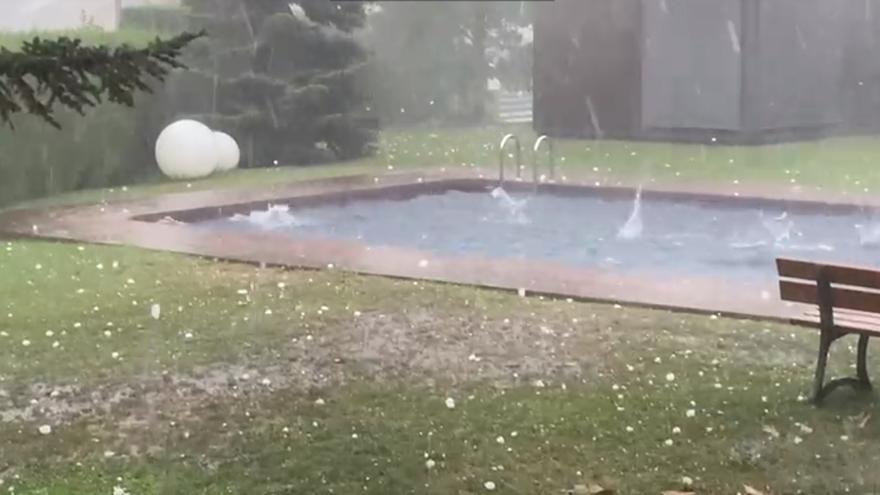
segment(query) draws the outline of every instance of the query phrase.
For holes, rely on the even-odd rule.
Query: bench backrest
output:
[[[880,271],[872,269],[837,265],[831,265],[797,260],[778,258],[776,262],[780,279],[779,283],[781,300],[819,305],[821,307],[830,307],[876,313],[880,313]]]

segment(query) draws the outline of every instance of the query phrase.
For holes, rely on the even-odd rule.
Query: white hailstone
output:
[[[37,270],[41,270],[42,269],[42,265],[38,263],[35,265],[35,269]]]
[[[496,439],[496,443],[500,444],[504,444],[505,442],[505,440],[503,436],[498,436]]]
[[[691,418],[695,417],[696,413],[697,412],[693,409],[688,409],[686,412],[686,417]]]
[[[60,346],[60,342],[59,341],[55,341],[52,343],[52,347],[54,348],[58,348]]]
[[[452,398],[450,397],[445,400],[445,404],[448,409],[453,409],[456,407],[455,400]]]
[[[219,131],[214,131],[213,135],[217,156],[217,171],[228,171],[237,167],[240,160],[240,149],[235,139],[223,132]]]
[[[486,481],[483,485],[486,490],[489,491],[494,491],[496,488],[496,484],[492,481]]]
[[[25,339],[21,341],[22,346],[27,347],[31,345],[31,341],[27,339]]]
[[[687,476],[683,476],[682,479],[682,484],[686,486],[687,487],[689,487],[693,485],[693,479]]]
[[[113,352],[111,355],[112,358],[114,359],[118,359],[120,355],[119,352]]]
[[[675,376],[674,373],[670,373],[672,372],[668,373],[667,372],[666,379],[667,381],[671,382],[675,380]]]
[[[435,467],[436,463],[433,459],[428,459],[425,461],[425,465],[428,470],[432,469]]]
[[[668,439],[664,441],[664,445],[668,447],[672,446],[674,443],[672,439]]]
[[[189,340],[193,338],[193,333],[188,331],[188,332],[185,333],[184,336],[185,339]]]
[[[277,286],[279,289],[283,289],[287,286],[286,285],[284,282],[279,282],[278,281]]]
[[[681,432],[681,431],[680,427],[673,427],[672,432],[674,434],[680,434]]]
[[[261,381],[262,385],[267,386],[271,385],[271,380],[268,378],[263,378]]]
[[[155,157],[160,170],[167,176],[174,179],[201,178],[210,175],[218,166],[218,155],[213,131],[205,125],[194,120],[184,119],[175,122],[166,127],[158,136],[155,146]]]
[[[627,426],[626,429],[626,430],[628,433],[632,433],[634,430],[635,429],[631,426]]]
[[[52,427],[47,424],[43,424],[45,425],[41,425],[38,429],[39,433],[43,435],[48,435],[52,433]]]
[[[797,444],[795,445],[802,443],[803,439],[801,437],[797,436],[795,436],[793,440],[794,444]]]
[[[111,451],[112,450],[108,450],[104,452],[104,457],[106,458],[110,458],[115,456],[115,452]]]
[[[315,400],[315,404],[320,406],[325,405],[325,401],[323,398],[319,398]]]
[[[156,303],[157,304],[152,304],[150,311],[151,317],[157,321],[160,317],[161,313],[161,309],[160,304]]]
[[[125,488],[118,486],[114,486],[113,490],[112,495],[130,495],[130,491],[129,493]]]
[[[519,297],[525,297],[526,295],[526,289],[524,288],[519,288],[517,291]]]
[[[52,337],[54,334],[55,333],[51,330],[47,330],[45,333],[46,336],[48,337]]]

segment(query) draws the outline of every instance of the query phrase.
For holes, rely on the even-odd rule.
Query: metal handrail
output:
[[[513,134],[507,134],[502,139],[499,148],[499,185],[503,186],[505,180],[504,175],[505,148],[510,141],[513,141],[516,145],[515,151],[516,167],[516,175],[517,179],[521,179],[522,161],[522,151],[519,139]]]
[[[555,169],[554,148],[553,141],[546,135],[542,135],[536,139],[533,148],[533,179],[536,185],[539,177],[538,158],[537,153],[543,143],[547,142],[547,150],[549,173],[549,180],[555,180]]]

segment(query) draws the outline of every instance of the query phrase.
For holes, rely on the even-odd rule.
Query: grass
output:
[[[626,495],[689,489],[701,494],[739,493],[748,485],[766,493],[870,493],[880,484],[875,399],[840,390],[820,410],[802,402],[811,378],[816,335],[787,326],[518,296],[466,287],[358,276],[339,272],[266,269],[134,249],[15,240],[0,244],[0,474],[4,489],[26,494],[157,493],[488,493],[487,481],[501,494],[561,493],[595,483]],[[725,183],[818,187],[837,192],[867,192],[880,185],[872,165],[880,154],[880,140],[864,137],[750,148],[612,142],[558,141],[560,174],[604,182]],[[63,195],[19,205],[31,207],[140,198],[162,193],[226,187],[259,187],[293,180],[420,167],[494,167],[497,137],[510,130],[532,138],[524,128],[385,131],[378,156],[326,167],[241,170],[195,182],[161,182]],[[832,365],[839,375],[851,372],[853,341],[836,344]]]
[[[689,184],[749,185],[811,188],[835,193],[864,194],[880,189],[880,169],[874,166],[880,159],[880,137],[843,137],[819,141],[751,147],[610,141],[562,140],[557,141],[557,175],[600,183]],[[170,182],[155,176],[152,182],[120,188],[80,191],[21,203],[13,207],[31,207],[137,198],[163,193],[216,188],[257,187],[310,178],[433,167],[482,167],[491,175],[497,174],[498,143],[503,133],[514,132],[521,136],[525,147],[524,160],[529,165],[534,159],[529,147],[535,135],[529,128],[488,126],[476,128],[387,130],[382,135],[379,152],[374,156],[355,161],[319,167],[282,167],[263,169],[239,170],[198,181]]]
[[[737,493],[745,483],[766,493],[864,493],[880,483],[874,467],[880,457],[873,400],[840,391],[820,410],[798,400],[808,387],[816,335],[785,326],[517,296],[465,287],[356,276],[334,271],[294,271],[237,265],[127,248],[13,241],[0,245],[0,302],[0,479],[16,493],[50,494],[111,493],[115,486],[129,493],[488,493],[485,482],[495,483],[497,493],[557,493],[594,482],[620,493],[643,494],[684,488],[683,477],[691,478],[696,493]],[[836,345],[833,366],[842,374],[853,361],[852,341]],[[160,304],[159,319],[150,316],[153,304]],[[41,425],[52,425],[52,434],[39,434]]]

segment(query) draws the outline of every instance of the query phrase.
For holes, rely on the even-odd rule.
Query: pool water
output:
[[[720,276],[736,280],[763,281],[775,278],[774,257],[784,256],[867,265],[880,265],[880,223],[874,223],[867,213],[801,213],[698,201],[648,198],[610,199],[588,196],[510,195],[497,189],[491,193],[453,191],[401,200],[360,200],[295,209],[280,204],[264,211],[198,223],[201,227],[256,231],[277,231],[294,237],[356,240],[375,245],[415,248],[448,255],[471,254],[496,257],[549,260],[572,265],[630,271],[650,271],[673,276]]]

